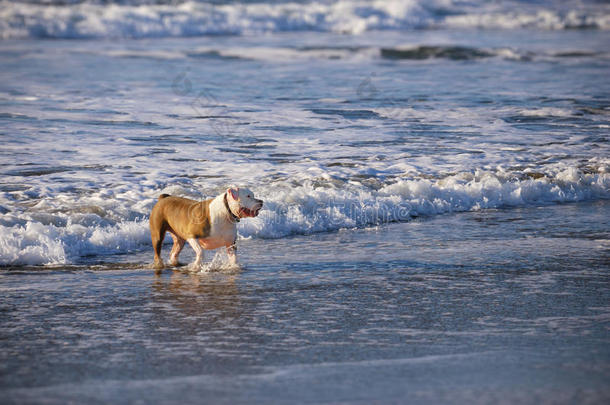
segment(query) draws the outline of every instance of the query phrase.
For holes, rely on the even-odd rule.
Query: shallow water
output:
[[[610,401],[609,309],[610,127],[610,8],[606,3],[586,0],[552,1],[294,1],[186,1],[170,5],[144,0],[28,3],[0,0],[0,353],[0,402],[5,403],[521,403],[606,403]],[[202,200],[223,193],[230,184],[249,186],[265,203],[260,215],[238,224],[240,269],[229,269],[224,254],[209,252],[202,272],[192,273],[186,267],[154,274],[147,215],[161,192]],[[186,264],[194,258],[188,246],[181,258]]]
[[[251,239],[240,242],[241,270],[200,273],[167,270],[158,276],[149,268],[130,268],[151,261],[151,254],[108,257],[108,263],[64,269],[9,268],[0,272],[1,303],[1,391],[4,403],[81,401],[123,403],[199,403],[370,403],[490,403],[602,403],[608,401],[610,296],[608,268],[610,203],[598,202],[453,214],[365,229],[270,240]]]
[[[138,252],[148,248],[150,241],[146,218],[161,192],[199,199],[219,195],[229,184],[246,185],[266,202],[260,216],[238,225],[241,237],[276,238],[408,220],[418,216],[479,209],[545,205],[550,202],[588,201],[610,198],[609,121],[610,83],[604,79],[610,67],[609,31],[480,31],[442,29],[407,31],[379,31],[358,35],[341,35],[331,32],[306,32],[245,36],[103,40],[8,40],[0,43],[0,100],[2,131],[0,155],[0,265],[79,264],[86,257]]]

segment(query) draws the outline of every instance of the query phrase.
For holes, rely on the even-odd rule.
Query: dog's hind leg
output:
[[[158,270],[162,269],[164,266],[163,261],[161,257],[161,250],[163,241],[166,231],[166,224],[154,224],[151,220],[151,227],[150,225],[151,233],[151,239],[153,247],[154,253],[154,268]]]
[[[170,264],[173,266],[179,266],[178,257],[183,248],[185,244],[186,240],[180,237],[176,234],[175,233],[170,231],[170,234],[172,238],[174,243],[170,254]]]

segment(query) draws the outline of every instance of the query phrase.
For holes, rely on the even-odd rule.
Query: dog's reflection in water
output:
[[[153,318],[160,327],[172,329],[178,333],[207,332],[219,322],[223,324],[222,320],[239,318],[243,311],[243,300],[236,282],[240,274],[226,274],[221,272],[195,273],[184,271],[174,270],[169,277],[157,274],[152,286],[153,302]]]

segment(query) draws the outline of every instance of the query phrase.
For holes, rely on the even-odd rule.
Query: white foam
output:
[[[202,274],[220,272],[225,274],[229,273],[233,273],[238,271],[242,268],[237,264],[231,264],[224,248],[220,249],[217,249],[214,254],[212,260],[202,263],[199,273]]]
[[[293,234],[305,234],[374,225],[391,221],[404,221],[416,216],[505,207],[515,207],[610,198],[610,174],[600,169],[598,173],[585,173],[572,166],[536,179],[527,177],[525,173],[515,173],[502,170],[465,172],[437,179],[403,179],[387,184],[376,191],[352,183],[338,187],[333,185],[332,177],[323,183],[308,180],[296,188],[284,182],[259,186],[256,193],[265,200],[265,206],[258,217],[242,221],[238,226],[240,238],[278,238]],[[147,221],[138,219],[106,224],[101,221],[90,221],[90,226],[73,223],[66,214],[67,224],[61,227],[61,222],[43,224],[23,214],[12,216],[14,224],[0,225],[0,264],[7,265],[72,263],[87,255],[114,254],[150,249],[150,240]],[[135,196],[143,199],[138,209],[145,216],[155,199]],[[226,264],[221,257],[204,270],[223,268]],[[145,193],[152,196],[158,192],[151,189]],[[117,212],[123,212],[125,207],[116,206]]]
[[[313,30],[357,34],[372,30],[388,30],[439,27],[510,29],[521,28],[554,29],[585,28],[610,29],[610,18],[607,6],[591,4],[584,8],[580,3],[559,9],[553,1],[532,5],[510,2],[499,4],[482,1],[478,2],[406,0],[347,0],[294,3],[215,4],[196,1],[188,1],[175,5],[143,4],[124,2],[108,5],[83,2],[65,5],[32,4],[2,0],[0,4],[0,38],[44,38],[171,37]]]
[[[24,226],[5,227],[0,225],[0,264],[25,264],[29,265],[66,263],[67,261],[64,245],[57,228],[50,226],[45,226],[40,223],[29,222]]]
[[[412,26],[421,20],[422,7],[415,1],[379,1],[369,2],[361,1],[347,1],[300,3],[269,3],[216,5],[202,2],[189,1],[176,5],[99,5],[87,3],[63,6],[51,6],[17,3],[2,1],[0,8],[0,37],[5,38],[49,37],[74,38],[109,37],[173,37],[203,35],[236,34],[255,32],[310,30],[358,33],[369,29]]]
[[[574,168],[569,168],[550,177],[535,179],[517,180],[514,174],[501,171],[496,172],[480,171],[473,173],[463,173],[434,181],[425,179],[401,180],[374,192],[360,188],[345,190],[305,187],[283,191],[275,190],[273,194],[280,197],[279,201],[271,201],[266,205],[271,206],[269,211],[263,211],[259,217],[244,223],[240,230],[242,236],[279,237],[294,233],[309,233],[370,225],[383,222],[407,220],[413,216],[438,214],[492,208],[511,207],[606,198],[610,197],[610,176],[603,174],[585,174]]]
[[[143,247],[150,239],[147,222],[137,221],[131,221],[123,222],[113,226],[97,226],[85,227],[81,225],[69,225],[64,227],[32,221],[28,221],[25,225],[0,226],[0,265],[44,265],[73,263],[83,256],[103,254],[109,254],[126,253]]]
[[[520,109],[519,108],[518,113],[523,116],[534,117],[568,117],[573,116],[574,112],[570,109],[550,107],[544,107],[540,108]]]
[[[539,9],[528,13],[509,11],[494,13],[469,14],[453,16],[448,16],[444,21],[445,26],[457,28],[511,29],[530,28],[554,30],[584,28],[594,28],[606,30],[610,29],[610,16],[607,9],[589,14],[580,10],[571,10],[567,12],[559,12],[555,10],[543,9]]]

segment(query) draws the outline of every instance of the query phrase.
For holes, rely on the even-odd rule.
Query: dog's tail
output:
[[[169,194],[161,194],[158,199],[159,200],[163,199],[167,197],[171,197],[170,196]]]

